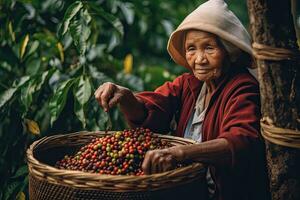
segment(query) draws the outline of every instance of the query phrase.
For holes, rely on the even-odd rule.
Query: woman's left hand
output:
[[[181,146],[175,146],[170,148],[158,150],[152,150],[147,152],[145,156],[145,158],[142,165],[142,168],[145,174],[151,174],[163,172],[170,170],[175,168],[177,163],[182,160],[183,156],[183,153],[180,147]]]

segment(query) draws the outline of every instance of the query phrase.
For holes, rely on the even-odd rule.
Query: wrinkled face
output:
[[[219,43],[216,35],[210,33],[197,30],[190,30],[186,33],[185,48],[185,54],[187,62],[191,68],[196,78],[202,81],[210,81],[215,79],[221,76],[222,69],[224,61],[226,54],[225,50]]]

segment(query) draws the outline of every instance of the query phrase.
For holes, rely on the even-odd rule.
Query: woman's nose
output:
[[[200,51],[198,51],[196,55],[195,63],[198,64],[202,64],[207,62],[207,60],[205,56],[204,52]]]

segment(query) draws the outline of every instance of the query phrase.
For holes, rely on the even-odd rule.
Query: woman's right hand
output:
[[[135,98],[134,95],[130,89],[129,91],[129,89],[110,82],[106,82],[98,87],[94,94],[96,99],[101,107],[103,108],[106,113],[110,108],[111,108],[118,104],[118,103],[125,104],[129,101],[130,103],[130,99]]]

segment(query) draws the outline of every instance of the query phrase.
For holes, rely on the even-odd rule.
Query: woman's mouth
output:
[[[210,72],[211,70],[211,68],[199,68],[195,69],[195,72],[199,74],[205,74]]]

